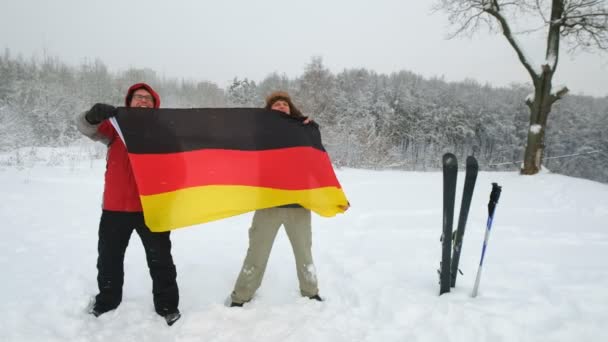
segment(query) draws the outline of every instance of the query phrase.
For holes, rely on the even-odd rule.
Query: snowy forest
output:
[[[267,94],[275,90],[285,90],[291,94],[296,105],[320,125],[324,144],[335,165],[355,168],[409,170],[438,170],[443,152],[452,151],[462,162],[470,154],[476,155],[482,170],[518,170],[521,166],[529,122],[529,110],[524,101],[533,89],[529,85],[515,84],[508,87],[496,87],[471,80],[460,82],[448,82],[441,78],[425,78],[412,71],[396,71],[390,74],[381,74],[365,69],[346,69],[338,73],[331,72],[319,57],[312,57],[299,76],[292,78],[274,72],[258,82],[236,76],[226,90],[211,82],[170,78],[160,75],[153,70],[132,68],[121,72],[111,72],[101,60],[89,61],[77,66],[71,66],[54,57],[30,58],[12,56],[8,48],[0,57],[0,154],[14,153],[23,147],[90,145],[77,131],[73,123],[73,116],[97,102],[124,105],[124,93],[131,84],[144,81],[153,86],[161,96],[161,108],[216,107],[261,107]],[[554,106],[548,121],[544,167],[554,172],[608,183],[608,95],[602,98],[576,95],[569,95]]]

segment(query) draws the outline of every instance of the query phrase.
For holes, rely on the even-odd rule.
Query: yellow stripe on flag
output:
[[[341,188],[329,187],[301,190],[286,190],[248,186],[228,185],[214,185],[188,188],[154,195],[140,196],[147,226],[154,232],[161,232],[220,219],[245,213],[257,209],[274,207],[287,204],[297,203],[324,217],[330,217],[345,211],[338,206],[346,206],[348,202]]]

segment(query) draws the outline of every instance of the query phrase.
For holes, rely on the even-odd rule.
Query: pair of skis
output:
[[[478,164],[476,159],[472,156],[467,157],[466,164],[465,180],[461,203],[457,229],[453,233],[453,221],[457,180],[458,164],[456,156],[451,153],[446,153],[443,157],[443,181],[444,185],[443,198],[443,231],[441,240],[442,242],[442,256],[439,273],[440,279],[440,295],[444,293],[449,292],[451,287],[455,287],[457,275],[459,271],[458,267],[463,241],[466,223],[478,173]]]
[[[442,246],[442,260],[440,266],[440,295],[450,291],[450,287],[455,287],[457,275],[460,270],[458,268],[466,223],[478,173],[478,164],[476,159],[472,156],[467,157],[464,187],[462,195],[458,225],[456,231],[452,231],[457,179],[458,165],[455,155],[447,152],[443,157],[443,179],[444,183],[443,200],[443,223]],[[496,183],[492,183],[492,189],[488,206],[488,218],[482,252],[472,296],[476,297],[480,281],[484,258],[490,234],[496,206],[500,196],[502,187]]]

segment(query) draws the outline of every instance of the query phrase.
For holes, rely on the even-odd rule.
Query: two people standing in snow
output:
[[[157,312],[166,319],[169,326],[179,318],[177,285],[175,281],[176,275],[171,255],[171,244],[168,233],[152,233],[144,222],[141,204],[125,145],[112,125],[107,119],[117,114],[117,108],[104,104],[96,104],[90,110],[79,117],[79,130],[94,140],[103,140],[108,142],[108,161],[102,218],[100,225],[99,241],[98,276],[99,292],[90,312],[97,316],[117,307],[122,297],[123,271],[124,255],[131,232],[135,228],[144,243],[151,275],[153,279],[154,304]],[[245,260],[230,298],[230,306],[241,306],[252,299],[261,283],[275,237],[281,225],[285,226],[294,254],[301,295],[321,302],[312,255],[311,211],[295,203],[283,206],[256,211],[249,232],[249,246]],[[160,99],[149,85],[138,83],[129,89],[126,100],[127,107],[159,108]],[[265,109],[282,112],[273,115],[288,115],[299,119],[305,124],[314,124],[295,107],[288,94],[284,92],[276,92],[267,97]],[[108,196],[112,199],[121,198],[129,198],[129,206],[109,206]],[[118,182],[129,183],[119,188],[114,185]],[[150,248],[145,244],[156,243]]]
[[[153,284],[153,299],[156,312],[166,320],[167,324],[172,325],[181,316],[178,309],[179,293],[176,278],[176,271],[171,252],[170,232],[152,233],[146,225],[137,187],[125,145],[108,119],[117,114],[117,109],[110,105],[97,103],[89,111],[79,114],[76,120],[76,124],[79,131],[93,140],[102,142],[107,145],[107,161],[101,217],[99,227],[98,252],[97,266],[98,272],[97,279],[99,291],[89,310],[94,316],[98,316],[118,307],[122,299],[122,291],[124,279],[124,258],[131,234],[135,229],[141,240],[146,254],[146,258]],[[136,83],[128,89],[125,101],[125,107],[160,108],[160,96],[146,83]]]

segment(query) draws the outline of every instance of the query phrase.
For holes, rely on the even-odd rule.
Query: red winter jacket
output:
[[[84,134],[93,140],[105,142],[108,145],[103,202],[102,206],[104,210],[131,212],[141,212],[142,208],[137,187],[128,157],[126,146],[108,119],[97,125],[90,125],[83,116],[87,113],[81,113],[77,121],[78,129]],[[142,88],[146,89],[154,98],[154,108],[159,108],[160,104],[160,97],[150,86],[144,83],[137,83],[130,87],[125,98],[125,103],[126,107],[130,107],[131,97],[135,91]]]

